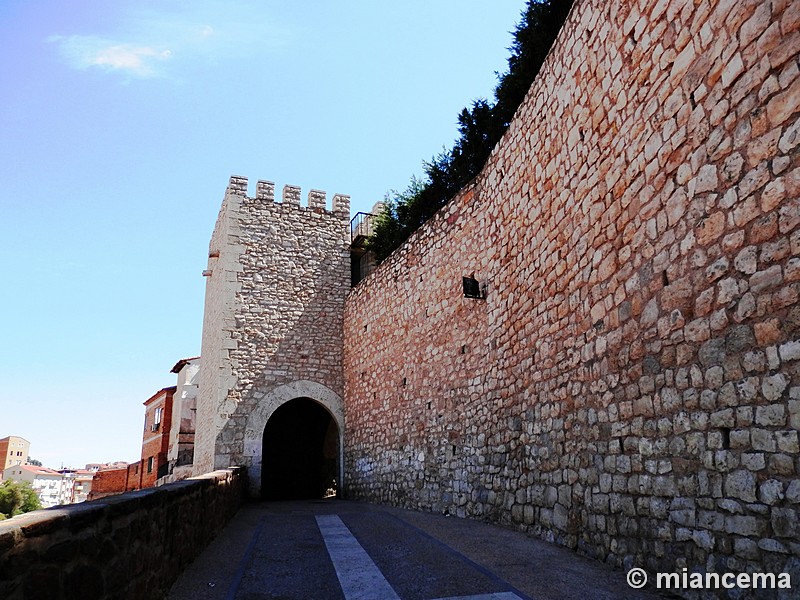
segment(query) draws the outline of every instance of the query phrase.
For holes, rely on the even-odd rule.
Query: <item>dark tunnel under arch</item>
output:
[[[303,397],[290,400],[276,409],[267,421],[263,434],[261,488],[261,498],[269,500],[289,500],[322,498],[337,491],[339,444],[339,430],[335,420],[326,408],[312,399]]]

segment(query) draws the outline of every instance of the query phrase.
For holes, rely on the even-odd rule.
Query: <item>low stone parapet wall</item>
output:
[[[240,506],[245,495],[246,481],[243,470],[237,467],[213,472],[202,476],[160,487],[128,493],[79,504],[33,512],[0,522],[0,599],[13,600],[79,598],[103,600],[108,599],[155,599],[164,597],[175,578],[216,535]]]

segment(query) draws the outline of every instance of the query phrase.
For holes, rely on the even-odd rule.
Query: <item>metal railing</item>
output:
[[[351,238],[351,245],[359,246],[373,233],[373,225],[376,217],[377,216],[371,213],[359,212],[350,220]]]

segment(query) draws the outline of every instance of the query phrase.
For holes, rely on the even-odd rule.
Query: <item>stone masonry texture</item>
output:
[[[241,469],[230,469],[157,488],[119,495],[95,501],[27,513],[0,523],[0,598],[6,600],[61,599],[135,600],[164,598],[169,588],[180,573],[218,533],[240,506],[244,498],[246,475]]]
[[[285,185],[281,203],[274,200],[274,183],[258,181],[254,198],[247,196],[247,179],[232,176],[210,245],[200,380],[197,404],[197,428],[195,436],[195,474],[235,465],[247,467],[252,495],[259,494],[262,434],[271,410],[294,395],[307,396],[324,404],[335,415],[341,432],[343,425],[342,317],[345,297],[350,287],[349,240],[349,196],[334,195],[331,210],[327,210],[325,192],[310,190],[306,207],[301,205],[301,189]]]
[[[794,586],[800,585],[800,192],[800,3],[789,0],[649,0],[618,2],[578,0],[534,85],[481,174],[348,295],[344,314],[345,479],[349,496],[504,523],[625,568],[639,566],[654,572],[680,570],[792,572]],[[485,286],[485,299],[464,298],[461,277],[472,275]],[[770,590],[740,590],[738,597],[772,598]]]

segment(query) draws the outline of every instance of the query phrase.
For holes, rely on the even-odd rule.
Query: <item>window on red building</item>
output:
[[[157,431],[159,430],[162,418],[163,408],[159,407],[154,410],[154,421],[152,427],[152,431]]]

